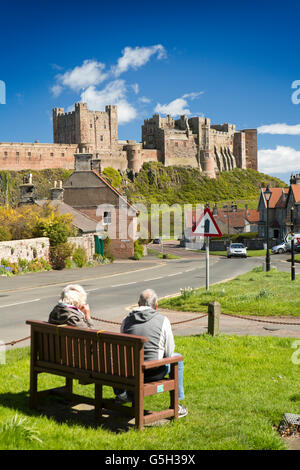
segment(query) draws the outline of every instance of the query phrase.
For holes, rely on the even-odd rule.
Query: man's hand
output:
[[[88,304],[86,304],[82,306],[80,310],[84,313],[85,317],[87,320],[91,319],[90,310],[90,308]]]

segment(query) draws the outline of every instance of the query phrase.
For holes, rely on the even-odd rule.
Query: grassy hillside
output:
[[[33,182],[36,187],[36,195],[38,199],[48,198],[50,189],[53,185],[55,180],[65,180],[69,177],[73,170],[55,169],[48,169],[36,171],[37,170],[29,170],[15,171],[0,171],[0,205],[7,203],[15,207],[18,203],[20,195],[19,187],[23,181],[23,177],[27,175],[31,172],[33,176]]]
[[[131,202],[140,202],[145,204],[164,203],[171,205],[177,203],[182,204],[221,201],[255,200],[254,204],[256,208],[260,188],[268,184],[272,187],[282,187],[287,186],[284,182],[278,179],[250,169],[246,170],[236,169],[232,171],[221,173],[217,179],[212,179],[202,176],[198,169],[172,166],[166,167],[159,163],[151,162],[143,165],[143,168],[133,182],[128,182],[123,185],[123,190]]]

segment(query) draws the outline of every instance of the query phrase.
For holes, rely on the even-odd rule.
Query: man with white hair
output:
[[[76,284],[74,285],[67,285],[62,292],[58,304],[54,307],[49,316],[49,323],[60,325],[62,324],[84,328],[94,328],[90,313],[90,308],[87,302],[87,294],[81,286]]]
[[[123,321],[121,327],[121,333],[131,334],[148,337],[148,341],[144,345],[144,357],[145,361],[151,361],[173,356],[175,347],[174,338],[170,322],[167,317],[158,313],[158,299],[156,293],[151,289],[147,289],[140,294],[138,303],[138,307],[133,309]],[[145,371],[145,382],[163,379],[170,371],[170,365],[169,365]],[[179,362],[178,367],[179,393],[179,401],[185,398],[183,384],[183,362]],[[115,390],[117,402],[133,401],[133,396],[128,392],[119,390]],[[186,416],[188,412],[186,408],[179,404],[179,417]]]

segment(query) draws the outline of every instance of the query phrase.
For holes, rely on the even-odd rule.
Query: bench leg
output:
[[[142,430],[144,427],[144,398],[143,389],[140,389],[135,391],[135,425],[137,429]]]
[[[102,386],[103,385],[95,384],[95,420],[97,421],[101,418],[102,414]]]
[[[72,393],[73,391],[73,379],[68,377],[66,379],[66,383],[65,388],[68,393]]]
[[[174,411],[174,419],[178,419],[178,402],[179,404],[178,397],[179,388],[178,379],[178,364],[172,364],[171,369],[170,377],[175,380],[175,389],[171,391],[170,392],[170,407],[175,410]]]

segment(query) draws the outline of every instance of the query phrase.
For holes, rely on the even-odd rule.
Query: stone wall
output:
[[[18,240],[6,241],[0,242],[0,260],[5,259],[13,263],[17,263],[19,259],[24,259],[28,261],[38,258],[44,258],[45,260],[49,260],[49,248],[50,246],[48,238],[43,237],[34,239]]]
[[[86,252],[89,261],[93,260],[93,256],[95,252],[95,248],[94,235],[92,234],[86,234],[79,237],[70,237],[68,238],[68,242],[74,245],[76,248],[79,247],[83,248]]]

